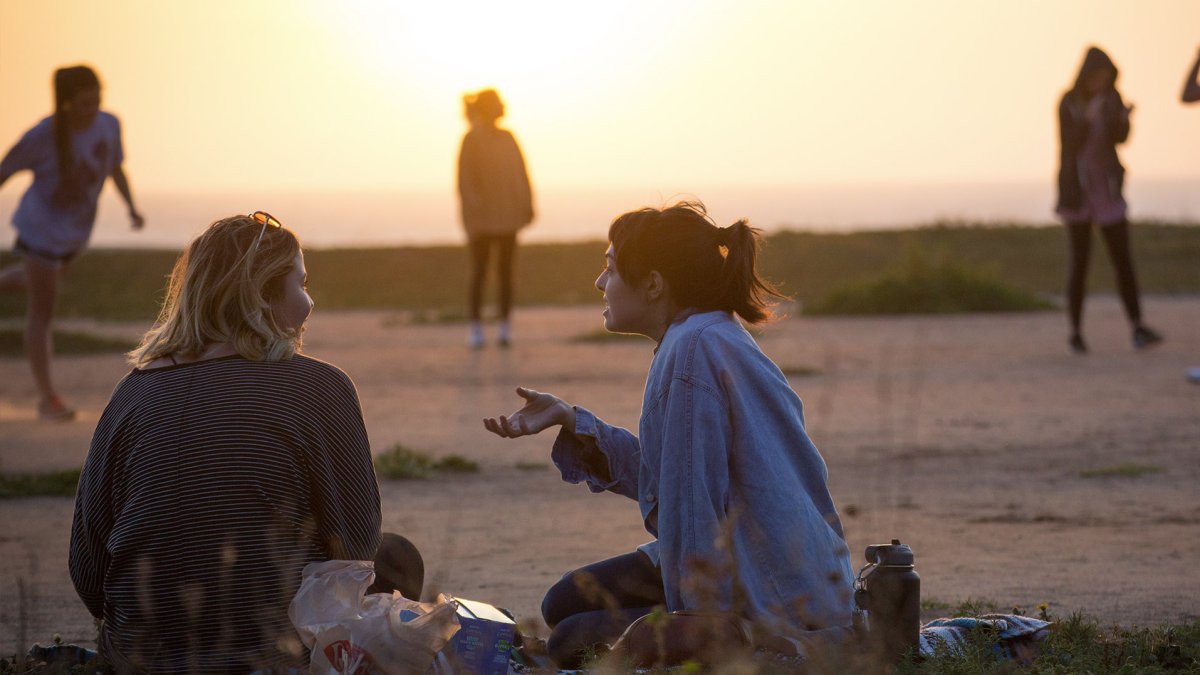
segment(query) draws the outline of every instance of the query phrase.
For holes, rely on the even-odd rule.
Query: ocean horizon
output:
[[[703,199],[718,224],[725,225],[743,217],[768,233],[784,230],[831,232],[901,229],[944,223],[1031,226],[1057,223],[1053,211],[1054,187],[1051,183],[1031,181],[983,184],[898,184],[824,185],[707,188],[691,193],[666,193],[628,188],[579,189],[553,188],[535,191],[537,218],[520,236],[523,242],[566,242],[604,239],[613,216],[628,210],[691,198]],[[148,224],[142,232],[131,231],[122,201],[111,186],[104,188],[91,247],[180,249],[214,219],[234,213],[268,210],[296,232],[308,248],[339,248],[461,244],[465,238],[458,219],[457,197],[452,189],[416,191],[390,190],[307,192],[234,192],[222,190],[199,195],[136,190],[135,195]],[[1129,180],[1126,192],[1132,220],[1192,223],[1200,222],[1200,180]],[[0,219],[9,224],[25,185],[10,184],[0,195]],[[0,242],[0,250],[10,250],[16,235],[12,229]]]

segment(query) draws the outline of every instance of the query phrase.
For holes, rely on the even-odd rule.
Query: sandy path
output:
[[[782,367],[818,371],[790,377],[805,403],[810,432],[828,461],[833,489],[857,560],[865,544],[898,537],[915,546],[925,599],[952,605],[971,597],[1031,609],[1044,601],[1059,615],[1078,609],[1123,625],[1189,620],[1200,616],[1200,581],[1194,562],[1200,555],[1200,388],[1183,380],[1184,367],[1200,364],[1200,299],[1149,298],[1146,313],[1169,339],[1151,353],[1133,353],[1118,304],[1100,297],[1088,306],[1090,357],[1067,354],[1060,313],[960,317],[788,319],[764,331],[760,343]],[[509,607],[521,617],[536,618],[542,591],[564,571],[645,542],[634,502],[562,483],[548,464],[549,437],[506,441],[485,434],[478,418],[514,408],[516,383],[542,388],[589,407],[610,422],[635,426],[651,345],[645,341],[571,342],[599,326],[598,308],[523,310],[516,319],[517,344],[510,350],[467,351],[461,325],[409,326],[382,312],[317,313],[310,328],[306,351],[342,366],[357,381],[375,451],[399,441],[437,456],[456,453],[480,462],[481,474],[383,484],[385,528],[409,535],[425,552],[431,586]],[[72,499],[42,498],[0,501],[0,653],[59,632],[69,641],[89,642],[93,635],[91,621],[72,590],[65,566]],[[32,420],[31,386],[22,360],[0,360],[0,468],[9,473],[81,466],[95,421],[124,368],[117,356],[61,358],[56,376],[84,414],[80,422],[47,426]],[[1139,463],[1159,470],[1136,477],[1083,477],[1081,471]],[[136,336],[140,325],[80,325],[84,328]]]

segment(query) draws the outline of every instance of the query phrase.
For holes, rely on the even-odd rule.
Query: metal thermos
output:
[[[915,655],[919,644],[920,618],[920,578],[914,568],[914,555],[912,549],[894,538],[890,544],[867,546],[865,556],[868,564],[861,569],[855,583],[855,599],[859,608],[866,612],[867,635],[872,647],[897,662],[910,648]]]

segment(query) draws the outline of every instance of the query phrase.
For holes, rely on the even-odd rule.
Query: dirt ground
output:
[[[1059,312],[907,318],[788,318],[764,330],[759,340],[805,401],[809,431],[825,457],[857,567],[864,545],[898,538],[914,546],[928,613],[936,614],[971,597],[1035,613],[1040,602],[1060,617],[1077,610],[1123,626],[1185,621],[1200,618],[1200,386],[1185,381],[1184,368],[1200,365],[1200,298],[1149,297],[1145,314],[1168,340],[1153,351],[1136,353],[1115,299],[1092,298],[1086,321],[1092,354],[1074,357],[1066,348],[1065,321]],[[399,442],[437,456],[457,454],[479,462],[480,473],[382,484],[385,529],[407,534],[426,555],[428,587],[510,608],[522,619],[536,619],[542,593],[562,572],[646,542],[634,501],[562,483],[548,459],[551,436],[503,440],[485,433],[480,418],[516,409],[515,384],[551,391],[617,424],[636,426],[644,377],[653,353],[646,340],[572,341],[602,325],[596,307],[524,309],[515,317],[515,346],[470,352],[463,325],[408,325],[387,312],[315,313],[305,351],[343,367],[357,383],[375,452]],[[93,623],[72,589],[66,567],[72,498],[30,498],[0,501],[0,654],[60,632],[65,640],[91,644]],[[22,359],[0,359],[0,470],[12,474],[79,467],[86,456],[92,429],[115,384],[127,369],[118,354],[58,359],[55,378],[82,416],[70,424],[42,424],[34,419],[32,384]],[[136,337],[145,325],[83,323],[65,327]],[[1151,468],[1146,473],[1103,471],[1129,463]]]

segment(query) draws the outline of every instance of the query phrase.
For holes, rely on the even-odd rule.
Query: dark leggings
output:
[[[516,233],[499,235],[475,235],[470,237],[469,244],[471,263],[471,272],[469,282],[469,302],[470,318],[474,321],[479,321],[481,317],[482,295],[491,251],[494,247],[498,253],[499,299],[500,318],[506,321],[510,314],[513,296],[513,263],[516,241]]]
[[[610,644],[636,619],[649,613],[657,606],[665,604],[665,595],[660,571],[644,552],[635,551],[590,564],[568,573],[546,592],[542,605],[543,618],[552,631],[547,644],[549,654],[561,668],[578,669],[582,657],[595,645],[605,643]]]
[[[1129,320],[1135,326],[1140,325],[1141,317],[1138,288],[1130,250],[1129,225],[1126,221],[1115,224],[1100,227],[1115,273],[1117,288]],[[1091,245],[1092,227],[1091,223],[1068,223],[1066,227],[1068,238],[1068,272],[1067,287],[1069,319],[1073,333],[1079,333],[1081,324],[1084,297]]]

